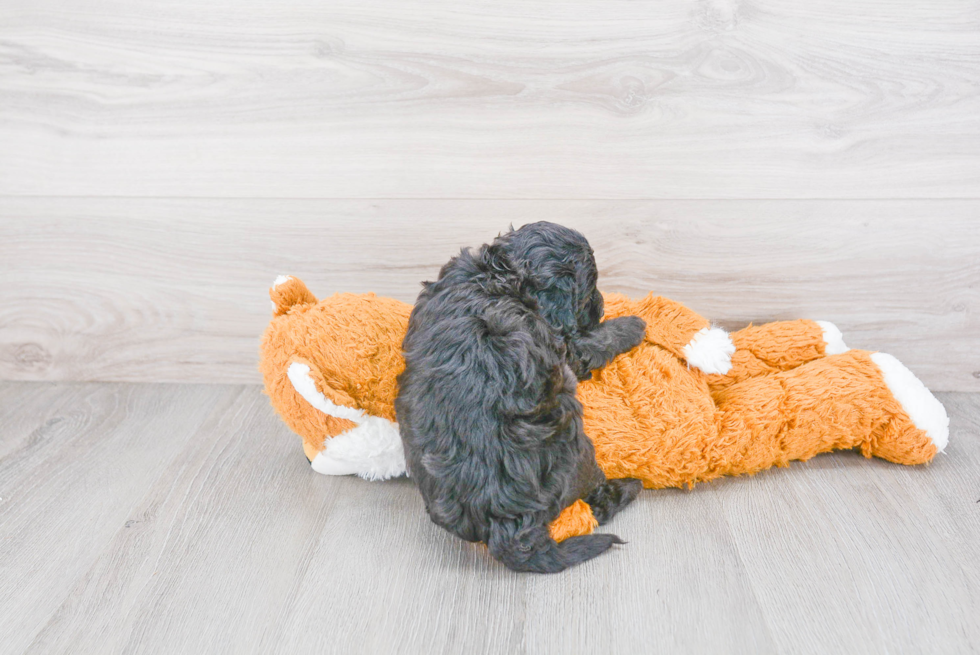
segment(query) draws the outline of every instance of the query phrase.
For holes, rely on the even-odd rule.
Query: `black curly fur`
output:
[[[636,479],[607,480],[596,463],[593,445],[583,430],[582,408],[575,395],[578,380],[641,342],[646,324],[637,316],[602,321],[603,300],[596,288],[597,272],[592,250],[580,232],[543,221],[509,232],[476,250],[464,250],[443,267],[437,281],[426,283],[412,312],[404,345],[406,367],[400,378],[396,410],[410,474],[418,485],[432,521],[465,540],[487,542],[491,554],[514,571],[555,572],[598,555],[621,541],[614,535],[600,534],[571,538],[559,544],[549,537],[548,526],[566,505],[586,497],[601,524],[634,499],[642,486]]]

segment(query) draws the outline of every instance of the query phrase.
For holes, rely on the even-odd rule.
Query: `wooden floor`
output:
[[[484,549],[452,538],[428,522],[413,483],[404,479],[380,483],[316,475],[309,469],[296,439],[277,418],[257,386],[0,382],[0,649],[1,653],[298,653],[302,652],[571,653],[733,652],[738,653],[962,653],[980,648],[980,394],[941,393],[952,419],[950,447],[929,466],[910,469],[844,452],[743,479],[727,479],[688,490],[647,491],[608,528],[630,542],[581,567],[551,577],[511,573],[489,558]]]

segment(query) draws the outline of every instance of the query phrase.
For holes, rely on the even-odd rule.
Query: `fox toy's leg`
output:
[[[844,354],[823,357],[789,370],[736,383],[718,392],[717,438],[706,444],[708,470],[701,480],[721,475],[753,473],[773,465],[784,466],[793,460],[804,460],[825,451],[858,447],[866,457],[877,456],[900,464],[917,464],[927,462],[945,447],[948,437],[948,419],[942,406],[916,377],[895,358],[885,354],[851,350]]]
[[[725,387],[750,377],[789,369],[827,354],[837,354],[847,351],[839,330],[831,323],[822,321],[784,321],[749,327],[729,335],[725,330],[711,326],[709,321],[686,307],[668,299],[651,295],[638,300],[631,300],[619,294],[605,294],[606,318],[634,315],[641,317],[647,323],[646,340],[663,348],[706,374],[712,389]]]
[[[605,294],[604,298],[605,304],[605,315],[606,319],[632,315],[642,318],[646,324],[645,340],[666,350],[684,361],[690,366],[698,369],[707,374],[723,374],[729,372],[731,365],[731,355],[736,349],[727,332],[720,328],[711,326],[709,321],[688,308],[671,300],[651,294],[639,300],[632,300],[620,294]]]
[[[585,501],[580,499],[565,509],[549,526],[549,533],[555,541],[560,542],[571,537],[592,534],[599,524],[593,513],[591,508]]]
[[[714,395],[734,384],[750,378],[788,370],[827,355],[840,354],[848,351],[841,334],[834,324],[824,321],[797,320],[774,322],[745,328],[730,334],[736,350],[731,358],[731,369],[725,374],[707,375],[708,383]]]

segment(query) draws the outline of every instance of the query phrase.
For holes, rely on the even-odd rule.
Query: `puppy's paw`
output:
[[[594,489],[585,499],[591,508],[594,516],[600,525],[607,523],[612,517],[632,502],[643,488],[641,480],[633,478],[619,478],[608,480]]]
[[[620,348],[622,352],[626,352],[642,343],[645,337],[647,324],[644,319],[638,316],[625,316],[608,320],[615,328]]]
[[[617,485],[624,497],[629,498],[631,501],[636,498],[639,492],[643,490],[643,485],[642,480],[635,478],[617,478],[608,481]]]

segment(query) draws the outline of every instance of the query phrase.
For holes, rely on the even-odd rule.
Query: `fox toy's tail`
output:
[[[288,312],[296,304],[314,304],[318,301],[302,281],[293,277],[280,275],[275,281],[269,292],[273,307],[273,316],[279,316]]]

